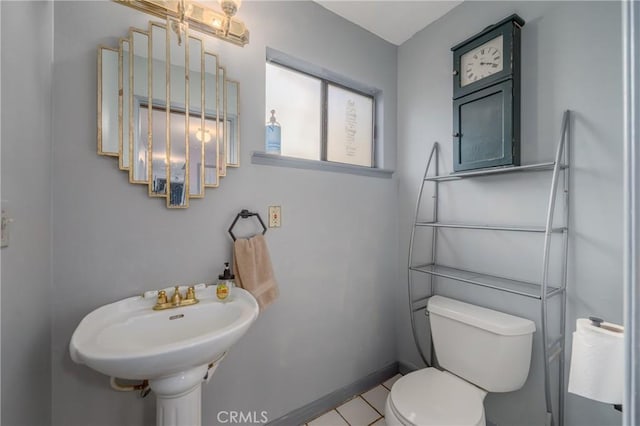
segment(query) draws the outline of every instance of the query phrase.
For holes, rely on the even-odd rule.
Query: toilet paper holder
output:
[[[589,320],[591,321],[591,325],[595,326],[596,327],[601,327],[601,323],[602,323],[605,321],[601,318],[593,316],[589,316]]]
[[[620,327],[606,323],[603,319],[598,317],[590,316],[589,319],[591,322],[591,326],[604,329],[615,333],[622,333],[623,330]]]

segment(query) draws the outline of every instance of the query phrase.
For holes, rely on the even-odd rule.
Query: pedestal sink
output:
[[[215,287],[196,286],[196,294],[200,302],[193,305],[158,311],[153,310],[156,292],[149,292],[142,296],[128,298],[99,308],[88,314],[77,327],[70,341],[70,353],[72,360],[109,376],[125,379],[149,380],[149,386],[157,395],[157,426],[201,425],[201,386],[204,376],[213,373],[213,368],[208,372],[210,363],[220,360],[228,349],[242,336],[257,317],[259,310],[257,302],[250,293],[238,288],[233,288],[226,302],[219,301],[215,294]]]

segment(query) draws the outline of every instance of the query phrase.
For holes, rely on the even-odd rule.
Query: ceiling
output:
[[[362,1],[342,0],[314,0],[318,4],[369,31],[377,35],[387,41],[396,45],[400,45],[409,39],[416,33],[451,10],[463,1],[453,0],[415,0],[411,1],[375,0]]]

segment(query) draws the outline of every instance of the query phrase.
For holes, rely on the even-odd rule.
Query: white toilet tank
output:
[[[535,323],[529,320],[441,296],[434,296],[429,299],[427,308],[429,312],[433,342],[438,362],[443,368],[489,392],[508,392],[520,389],[526,381],[530,367],[532,347],[532,338],[535,331]]]

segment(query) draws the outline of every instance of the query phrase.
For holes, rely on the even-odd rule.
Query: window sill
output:
[[[333,162],[312,160],[283,156],[276,154],[271,154],[260,151],[253,151],[251,159],[252,164],[266,165],[284,167],[344,173],[357,175],[384,178],[390,179],[395,171],[390,170],[353,165]]]

